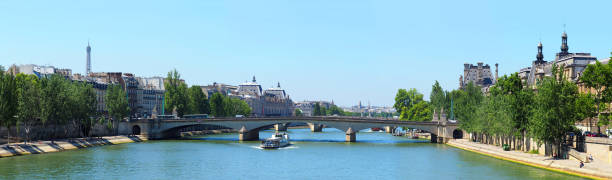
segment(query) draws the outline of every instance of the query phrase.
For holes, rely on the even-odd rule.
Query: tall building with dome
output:
[[[251,107],[252,111],[250,116],[260,117],[271,116],[292,116],[293,114],[294,106],[293,102],[287,94],[285,90],[280,87],[280,83],[277,83],[277,87],[264,90],[262,88],[257,82],[254,75],[251,82],[246,82],[239,85],[237,92],[233,96],[237,97],[245,101]]]
[[[529,76],[523,79],[525,84],[530,87],[535,88],[539,80],[541,80],[543,77],[552,76],[552,69],[555,64],[559,67],[563,67],[562,71],[567,80],[574,82],[578,82],[579,78],[584,70],[588,64],[595,62],[598,59],[589,53],[570,53],[568,43],[568,35],[564,31],[561,37],[562,40],[560,48],[560,52],[556,53],[554,60],[548,62],[544,60],[544,57],[542,52],[543,46],[541,42],[538,45],[538,52],[536,56],[536,60],[532,62],[532,66],[524,69],[529,69]]]

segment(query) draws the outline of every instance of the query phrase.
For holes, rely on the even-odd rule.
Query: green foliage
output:
[[[130,111],[128,104],[127,97],[126,93],[121,86],[117,85],[109,85],[106,92],[105,101],[106,108],[110,117],[116,122],[123,118],[128,116]]]
[[[432,116],[431,115],[431,104],[423,100],[423,94],[419,93],[416,89],[413,88],[408,91],[401,89],[398,92],[396,96],[396,100],[400,99],[400,102],[396,101],[395,105],[398,105],[401,109],[397,110],[400,112],[400,120],[421,121],[430,121]]]
[[[440,112],[441,109],[444,109],[448,110],[450,109],[445,106],[450,103],[450,99],[447,99],[447,93],[443,91],[442,87],[440,86],[438,81],[435,81],[435,83],[436,84],[432,85],[432,90],[430,95],[430,99],[432,110],[437,110],[435,111]]]
[[[0,67],[0,123],[4,126],[8,128],[17,124],[17,119],[14,117],[17,113],[18,102],[17,101],[17,85],[14,76],[9,74],[5,74],[3,69],[4,68]],[[9,138],[10,140],[10,134],[8,134]],[[6,131],[9,132],[11,131]]]
[[[228,103],[226,103],[226,108],[225,110],[227,115],[230,116],[241,115],[246,116],[250,115],[252,110],[248,104],[244,101],[238,98],[232,97],[227,97],[225,98]]]
[[[531,111],[531,107],[533,99],[533,92],[528,89],[524,89],[520,78],[517,73],[514,73],[509,76],[504,76],[498,79],[498,81],[494,87],[490,89],[492,96],[497,96],[502,95],[507,96],[507,100],[510,106],[508,110],[511,120],[507,125],[513,128],[515,134],[511,134],[520,137],[524,135],[527,129],[528,121]]]
[[[242,115],[247,116],[251,114],[252,110],[249,105],[245,101],[238,98],[228,97],[224,96],[220,93],[216,93],[211,96],[210,103],[211,107],[213,116],[218,117],[229,117],[237,115]]]
[[[327,114],[330,115],[342,115],[344,114],[344,110],[335,105],[331,105],[329,109],[326,110]]]
[[[573,130],[574,124],[579,117],[576,112],[576,102],[578,90],[576,85],[566,80],[563,74],[556,65],[553,65],[553,77],[545,77],[538,86],[538,93],[535,95],[533,113],[529,119],[530,125],[529,131],[535,138],[558,145],[560,145],[564,139],[565,134]]]
[[[598,61],[594,64],[589,64],[580,77],[580,81],[587,87],[591,88],[596,92],[593,96],[594,102],[597,108],[596,113],[598,117],[602,117],[601,114],[603,103],[609,103],[612,99],[612,88],[608,88],[612,86],[612,68],[610,64],[602,64]],[[607,120],[606,122],[602,122],[603,124],[607,124]],[[601,126],[599,122],[597,127]]]
[[[221,94],[217,92],[212,95],[210,99],[211,111],[212,115],[216,117],[226,117],[224,105],[224,96]]]
[[[301,109],[297,108],[294,110],[294,115],[297,116],[303,116],[303,113]]]
[[[313,110],[313,116],[319,116],[324,115],[326,114],[322,114],[321,107],[319,102],[315,103]]]
[[[420,93],[414,88],[411,89],[407,91],[404,89],[399,89],[397,94],[396,94],[394,107],[400,114],[404,111],[410,110],[414,104],[416,104],[423,100],[424,95]]]
[[[492,95],[485,98],[481,105],[478,106],[475,115],[474,123],[471,127],[472,132],[475,132],[493,135],[509,135],[513,131],[512,122],[511,107],[510,96],[508,95],[500,94],[498,95]]]
[[[465,87],[463,90],[456,90],[451,93],[454,98],[454,102],[455,112],[457,120],[461,121],[460,128],[465,130],[469,132],[473,132],[477,131],[477,124],[476,117],[477,119],[476,111],[483,101],[484,97],[479,87],[470,82]]]
[[[187,85],[180,80],[180,75],[176,69],[169,72],[168,73],[164,83],[165,91],[166,89],[165,96],[165,103],[164,107],[166,112],[172,112],[176,107],[177,115],[180,117],[182,117],[188,109]]]
[[[400,115],[400,120],[421,121],[431,121],[432,115],[431,109],[431,105],[428,102],[424,101],[419,101],[418,103],[413,105],[410,109],[406,110],[403,110],[401,114]]]
[[[40,99],[41,91],[41,87],[37,77],[34,75],[29,75],[19,74],[16,76],[17,94],[17,120],[24,125],[26,136],[26,140],[29,140],[29,135],[31,128],[37,121],[40,116],[41,112],[41,104]]]
[[[188,114],[210,114],[210,105],[208,100],[206,96],[202,91],[202,90],[200,86],[193,86],[188,89],[188,101],[189,99],[188,106]]]
[[[50,123],[56,125],[65,124],[70,117],[71,113],[69,107],[68,85],[67,81],[64,77],[57,75],[53,75],[50,77],[41,79],[41,85],[42,89],[41,102],[42,102],[41,109],[41,119],[43,123]]]
[[[596,116],[597,114],[597,109],[595,105],[595,100],[593,95],[589,93],[587,94],[579,94],[576,100],[576,116],[577,114],[579,120],[585,119],[588,118],[589,120],[589,128],[591,125],[591,118]]]
[[[71,109],[70,118],[72,121],[74,127],[80,129],[83,135],[88,136],[90,131],[93,127],[95,123],[94,118],[96,111],[96,103],[97,105],[96,95],[92,85],[86,83],[80,82],[70,83],[69,96],[69,108]]]

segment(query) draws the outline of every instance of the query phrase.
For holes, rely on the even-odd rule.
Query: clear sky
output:
[[[374,105],[392,105],[397,88],[416,88],[428,98],[433,82],[439,80],[444,89],[456,89],[465,62],[475,63],[479,61],[490,64],[500,63],[500,75],[515,72],[531,63],[535,58],[538,40],[543,42],[545,60],[551,60],[559,50],[564,23],[567,31],[570,52],[589,52],[599,58],[608,58],[612,49],[612,1],[453,1],[410,1],[406,0],[390,1],[329,0],[283,1],[116,1],[3,1],[0,5],[0,65],[23,64],[40,64],[72,69],[74,73],[83,73],[85,69],[85,48],[89,38],[92,46],[92,71],[97,72],[131,72],[139,76],[164,76],[169,70],[176,68],[189,85],[206,85],[214,82],[236,84],[250,80],[254,74],[265,89],[280,83],[295,100],[332,100],[344,106],[370,102]]]

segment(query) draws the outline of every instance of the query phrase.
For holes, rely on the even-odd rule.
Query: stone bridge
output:
[[[145,119],[127,122],[121,122],[119,125],[119,134],[136,134],[145,135],[152,139],[158,139],[178,137],[180,133],[179,130],[185,128],[198,125],[215,125],[238,130],[239,134],[239,140],[244,141],[259,140],[259,131],[273,126],[278,130],[286,130],[286,126],[290,123],[304,123],[308,124],[312,132],[320,132],[323,127],[335,128],[346,133],[346,142],[354,142],[356,138],[355,134],[361,130],[379,127],[384,127],[388,131],[397,127],[404,127],[418,129],[432,133],[431,141],[434,142],[444,143],[449,139],[459,134],[462,136],[463,132],[457,130],[458,124],[444,119],[426,122],[410,121],[402,121],[391,119],[376,118],[356,117],[330,116],[312,116],[310,117],[250,117],[228,118],[167,119]]]

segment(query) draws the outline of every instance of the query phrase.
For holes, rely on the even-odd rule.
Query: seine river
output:
[[[7,158],[0,158],[0,179],[566,179],[581,179],[576,177],[496,159],[444,145],[400,137],[394,137],[384,132],[358,132],[356,143],[343,143],[345,136],[343,132],[333,129],[326,129],[322,132],[313,133],[306,129],[289,129],[293,145],[279,150],[264,150],[258,148],[259,142],[237,142],[237,134],[226,134],[198,137],[188,140],[166,140],[98,147],[39,155],[31,155]],[[274,131],[261,131],[260,138],[268,138]]]

